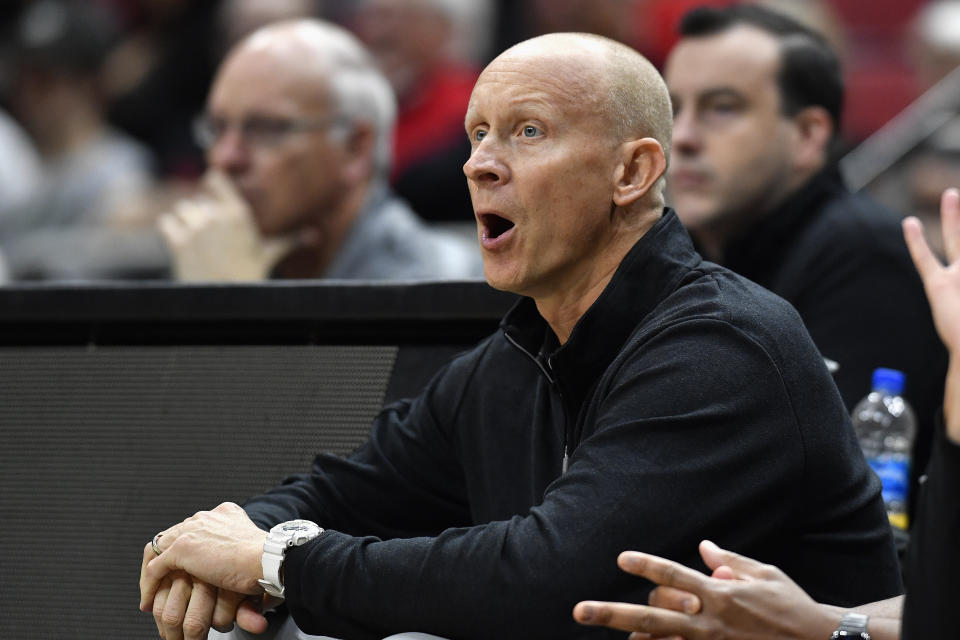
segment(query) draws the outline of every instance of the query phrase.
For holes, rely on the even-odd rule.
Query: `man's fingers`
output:
[[[697,595],[684,590],[666,586],[658,586],[650,592],[648,599],[648,604],[652,606],[690,614],[699,612],[702,606],[700,599]]]
[[[154,599],[154,596],[162,580],[172,572],[180,568],[176,563],[176,554],[170,553],[169,549],[159,556],[155,556],[148,562],[146,567],[141,576],[140,586],[141,592],[141,608]]]
[[[698,636],[694,635],[696,628],[691,617],[685,614],[643,605],[620,603],[589,601],[577,603],[573,612],[574,619],[579,623],[595,626],[604,626],[625,631],[635,631],[644,632],[656,637],[679,634],[691,640]]]
[[[214,209],[213,202],[206,198],[193,199],[181,201],[176,207],[172,215],[186,232],[192,235],[212,227],[222,215],[219,211]]]
[[[909,217],[901,221],[905,240],[911,257],[916,268],[925,284],[942,265],[929,246],[924,236],[922,223],[916,217]],[[945,246],[947,241],[945,234],[944,238]]]
[[[946,255],[949,262],[960,259],[960,192],[955,187],[944,191],[941,200],[941,227]]]
[[[218,598],[217,589],[206,583],[194,580],[188,604],[183,618],[182,627],[184,640],[205,640],[210,628],[215,606]]]
[[[161,234],[170,245],[177,246],[184,244],[189,237],[189,231],[179,219],[178,217],[171,213],[163,213],[157,220],[157,227]]]
[[[151,611],[160,637],[165,640],[166,636],[161,620],[163,610],[170,590],[171,582],[169,579],[165,579],[159,586],[151,607]]]
[[[260,634],[265,632],[268,627],[268,622],[261,611],[261,608],[257,602],[250,599],[244,599],[237,610],[236,620],[237,626],[244,630],[254,634]]]
[[[140,607],[141,611],[149,611],[155,608],[155,600],[159,593],[163,576],[159,579],[155,579],[148,575],[149,564],[158,557],[152,550],[152,546],[148,543],[144,553],[139,582],[140,590]]]
[[[249,632],[256,634],[261,634],[267,630],[268,623],[261,611],[261,597],[251,596],[223,589],[220,589],[214,611],[212,625],[214,629],[223,633],[229,632],[236,625]]]
[[[732,580],[737,577],[732,568],[726,565],[721,565],[713,569],[711,576],[713,578],[723,580]]]
[[[712,570],[717,569],[723,565],[727,565],[735,573],[737,578],[755,577],[767,567],[767,565],[742,555],[721,548],[711,541],[705,540],[699,544],[699,551],[706,565]]]
[[[246,596],[241,594],[224,589],[219,589],[217,598],[213,614],[212,627],[218,631],[225,633],[232,629],[235,620],[237,616],[238,608]]]
[[[292,250],[297,244],[297,238],[294,234],[285,236],[271,237],[262,239],[261,246],[263,260],[272,267],[284,256]]]
[[[659,585],[674,587],[693,593],[698,593],[708,578],[699,572],[672,561],[656,556],[634,551],[625,551],[618,556],[618,566],[629,573],[646,578]]]
[[[192,578],[181,572],[172,577],[172,583],[158,620],[159,625],[163,628],[162,634],[165,640],[183,640],[182,625],[192,591]],[[157,612],[155,607],[155,618]]]
[[[140,579],[140,610],[145,611],[152,609],[156,612],[156,601],[162,584],[163,576],[158,579],[149,575],[149,562],[146,567],[142,569]]]
[[[233,212],[246,212],[248,206],[228,176],[220,170],[210,169],[203,178],[203,183],[213,197],[218,200],[229,205],[229,209]]]
[[[144,548],[143,563],[141,568],[140,583],[141,598],[140,605],[141,610],[146,611],[150,609],[155,594],[162,579],[174,569],[179,568],[167,565],[168,556],[161,554],[165,560],[157,562],[160,557],[153,551],[151,543],[147,543]],[[158,545],[163,550],[168,549],[179,535],[180,525],[174,525],[158,534]]]
[[[152,545],[149,541],[145,546],[143,554],[140,576],[141,597],[140,604],[140,610],[146,612],[151,611],[153,606],[153,600],[152,596],[149,600],[144,599],[142,588],[143,590],[145,572],[149,563],[156,555],[152,548]]]

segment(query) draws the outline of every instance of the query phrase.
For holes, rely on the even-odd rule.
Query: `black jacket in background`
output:
[[[260,527],[302,516],[329,529],[316,539],[289,552],[285,568],[288,607],[298,625],[308,633],[363,639],[412,629],[454,638],[623,637],[621,633],[575,625],[572,619],[573,604],[586,598],[645,602],[650,584],[618,570],[615,557],[626,548],[652,552],[705,570],[695,549],[702,538],[780,566],[817,600],[848,606],[893,596],[901,591],[898,567],[877,480],[859,453],[846,411],[821,359],[794,310],[780,298],[727,270],[700,259],[674,213],[668,210],[627,256],[610,282],[561,347],[530,299],[523,299],[503,320],[502,329],[446,366],[419,397],[387,407],[375,421],[369,441],[348,459],[319,455],[311,471],[249,502],[246,509]],[[562,474],[565,448],[570,468]]]
[[[956,609],[960,598],[960,445],[947,440],[941,423],[937,428],[926,482],[922,484],[905,567],[907,592],[903,614],[902,640],[957,637]]]
[[[822,355],[840,364],[834,377],[848,411],[870,391],[873,370],[882,366],[906,372],[905,396],[917,414],[918,430],[911,473],[911,505],[916,494],[917,480],[929,457],[934,417],[942,400],[947,361],[946,351],[935,331],[923,287],[910,258],[897,216],[865,196],[848,192],[837,169],[831,165],[794,194],[779,208],[756,222],[725,249],[723,265],[782,296],[796,308]]]

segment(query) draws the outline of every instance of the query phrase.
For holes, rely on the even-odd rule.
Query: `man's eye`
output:
[[[541,135],[541,131],[535,126],[531,125],[525,125],[522,130],[522,136],[530,138],[537,137]]]
[[[283,136],[291,126],[288,121],[276,119],[255,119],[247,121],[244,125],[245,133],[254,138],[270,138]]]
[[[228,128],[228,123],[221,119],[214,119],[212,118],[207,120],[204,124],[207,131],[214,139],[218,139],[224,135]]]
[[[710,113],[721,115],[730,114],[740,111],[740,106],[738,103],[727,101],[719,101],[709,104],[707,111]]]
[[[479,142],[483,140],[487,134],[487,130],[479,129],[474,132],[474,141]]]

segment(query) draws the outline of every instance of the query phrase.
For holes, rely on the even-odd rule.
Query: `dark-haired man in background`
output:
[[[848,192],[831,154],[838,145],[844,88],[839,62],[823,37],[787,17],[762,7],[746,5],[723,8],[697,8],[685,15],[680,26],[681,38],[667,61],[665,75],[674,108],[674,153],[669,173],[670,200],[704,255],[772,290],[795,305],[822,355],[839,366],[833,375],[848,411],[870,390],[871,371],[878,367],[892,367],[906,372],[906,396],[917,411],[919,427],[912,486],[929,453],[934,414],[942,396],[947,356],[935,333],[919,278],[914,270],[895,215],[865,197]]]

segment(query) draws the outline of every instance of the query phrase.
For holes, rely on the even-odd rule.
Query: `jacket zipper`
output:
[[[565,474],[569,465],[569,431],[568,426],[569,422],[567,412],[565,400],[562,392],[553,373],[552,368],[551,357],[545,363],[532,354],[517,342],[504,330],[504,335],[511,344],[534,362],[541,371],[557,394],[559,398],[563,420],[563,431],[564,435],[563,452],[561,464],[561,475]]]

